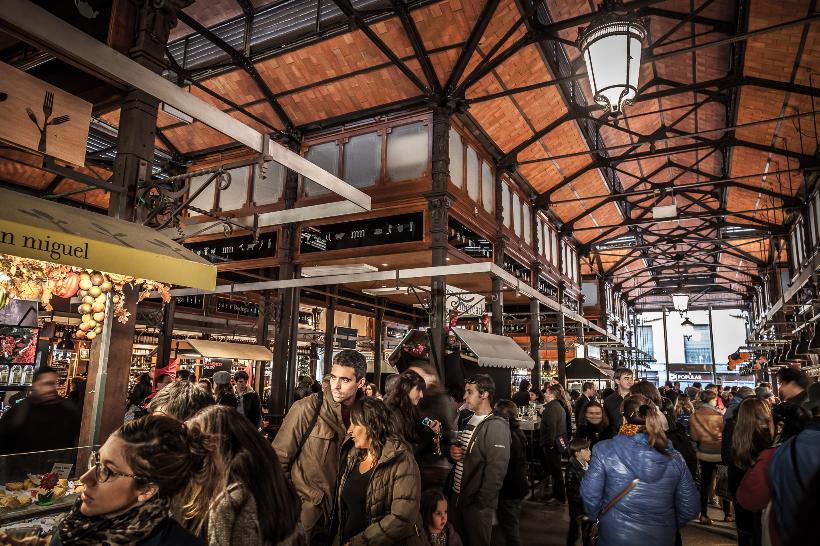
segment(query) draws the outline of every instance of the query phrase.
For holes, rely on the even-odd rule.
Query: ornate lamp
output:
[[[638,91],[642,43],[646,36],[647,19],[637,17],[635,13],[626,11],[621,0],[604,0],[599,7],[599,11],[588,27],[580,29],[577,44],[583,55],[594,99],[597,103],[606,108],[611,117],[623,111],[623,106],[632,103]]]
[[[694,337],[696,334],[695,326],[693,322],[687,317],[686,317],[684,321],[681,323],[682,329],[684,336],[690,337]]]
[[[673,294],[672,296],[673,306],[674,310],[682,314],[686,312],[688,309],[689,296],[685,294]]]

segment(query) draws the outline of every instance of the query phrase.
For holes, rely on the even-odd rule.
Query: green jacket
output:
[[[459,505],[463,507],[471,506],[478,509],[497,508],[499,493],[506,475],[510,457],[511,436],[508,422],[505,418],[495,415],[490,415],[477,426],[465,450]],[[472,414],[467,414],[460,422],[459,430],[463,430]],[[450,477],[454,476],[455,464]]]

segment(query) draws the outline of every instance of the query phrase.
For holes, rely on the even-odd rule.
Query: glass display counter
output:
[[[76,448],[5,455],[0,455],[0,529],[5,531],[20,530],[30,534],[34,533],[45,534],[51,533],[54,527],[72,507],[83,487],[78,478],[87,470],[89,457],[95,447],[84,446]],[[44,474],[53,473],[54,486],[47,490],[42,487]]]

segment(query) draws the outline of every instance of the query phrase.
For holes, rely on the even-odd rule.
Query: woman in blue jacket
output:
[[[653,403],[643,395],[633,393],[624,402],[624,424],[615,438],[598,443],[593,451],[592,458],[581,485],[581,495],[587,515],[594,519],[607,505],[635,479],[639,480],[636,486],[601,518],[599,546],[633,546],[637,541],[655,546],[674,545],[677,530],[699,515],[699,498],[698,491],[681,455],[669,443],[663,431],[664,417]]]

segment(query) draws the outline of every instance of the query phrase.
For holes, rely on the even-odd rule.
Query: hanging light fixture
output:
[[[684,336],[690,337],[694,338],[696,334],[695,326],[693,322],[687,317],[681,324]]]
[[[621,0],[604,0],[595,16],[588,27],[580,29],[577,44],[583,55],[594,100],[606,109],[612,117],[623,111],[623,106],[632,103],[637,93],[643,40],[646,36],[647,21],[626,10]]]
[[[675,311],[681,313],[685,313],[688,309],[689,296],[686,294],[672,294],[673,307]]]

